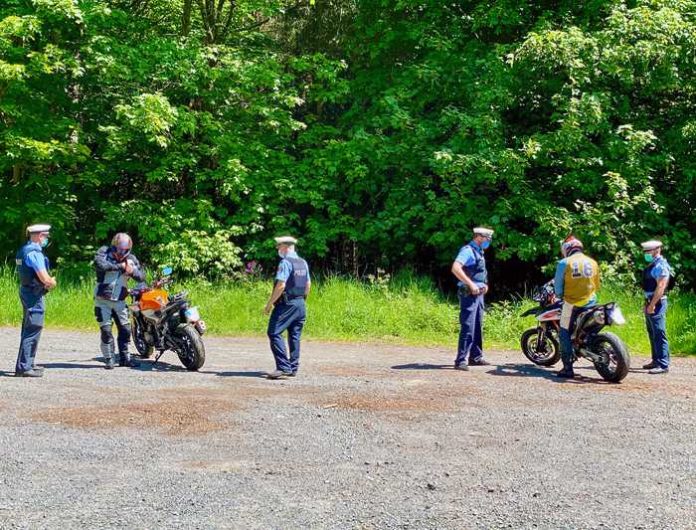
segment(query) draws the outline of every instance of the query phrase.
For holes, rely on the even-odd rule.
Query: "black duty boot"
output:
[[[564,365],[563,369],[558,372],[557,375],[560,378],[566,378],[570,379],[574,378],[574,374],[575,375],[573,370],[572,365]]]
[[[123,367],[130,367],[135,368],[140,366],[140,363],[134,359],[132,359],[129,351],[119,353],[119,365]]]
[[[105,368],[108,370],[112,370],[115,366],[115,362],[113,357],[110,357],[106,359],[105,364]]]

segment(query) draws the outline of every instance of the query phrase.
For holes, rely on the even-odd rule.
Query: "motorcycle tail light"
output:
[[[596,324],[603,325],[606,323],[606,319],[605,312],[604,310],[598,310],[600,311],[595,311],[592,318]]]
[[[605,320],[604,309],[600,310],[595,310],[590,313],[586,315],[579,325],[581,327],[584,329],[594,326],[601,325],[605,325]]]

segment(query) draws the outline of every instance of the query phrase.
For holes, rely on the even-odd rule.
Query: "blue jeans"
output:
[[[573,350],[573,343],[571,337],[575,328],[575,323],[581,311],[586,308],[572,306],[568,303],[564,301],[561,316],[561,328],[558,334],[561,350],[561,359],[564,369],[569,370],[573,370],[573,361],[575,357],[575,353]],[[567,327],[563,325],[566,318],[568,322]],[[589,307],[595,303],[584,306]],[[565,313],[570,309],[570,314]]]
[[[18,374],[24,372],[31,370],[34,364],[40,338],[44,326],[45,308],[43,293],[39,294],[29,287],[20,287],[20,298],[23,308],[23,316],[20,345],[15,370]]]
[[[646,325],[651,345],[652,361],[658,366],[662,368],[668,368],[670,363],[669,345],[666,333],[666,325],[667,299],[663,298],[657,305],[654,314],[650,315],[646,313]]]
[[[455,366],[467,364],[468,361],[480,361],[483,357],[482,343],[483,325],[484,303],[484,295],[467,295],[459,294],[460,308],[460,330],[457,355],[455,361]]]
[[[299,365],[301,333],[306,319],[306,307],[304,298],[298,298],[278,303],[272,311],[268,326],[268,335],[270,342],[270,346],[276,362],[276,369],[288,373],[297,373]],[[289,358],[286,350],[285,341],[282,335],[287,330],[290,353]]]

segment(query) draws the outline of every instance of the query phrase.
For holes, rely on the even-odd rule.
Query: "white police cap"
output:
[[[280,244],[293,245],[297,244],[297,239],[291,236],[287,235],[288,236],[284,236],[276,237],[274,239],[276,243],[276,244]]]
[[[644,251],[652,251],[662,247],[662,242],[657,240],[652,240],[641,243],[641,246]]]
[[[40,233],[49,232],[51,228],[51,225],[45,224],[33,224],[35,225],[30,225],[27,229],[27,233],[31,234],[36,233]]]
[[[489,238],[493,236],[494,231],[490,229],[482,227],[477,227],[473,229],[474,236],[475,235],[480,235]]]

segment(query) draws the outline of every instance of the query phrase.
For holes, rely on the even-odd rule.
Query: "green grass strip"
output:
[[[435,345],[456,347],[458,328],[458,307],[455,299],[443,297],[427,279],[404,274],[388,282],[375,285],[342,278],[328,278],[314,282],[312,294],[308,303],[308,318],[304,337],[318,340],[349,341],[379,341],[415,345]],[[175,290],[188,289],[193,303],[198,305],[211,333],[219,335],[260,336],[265,334],[267,319],[262,312],[272,282],[256,280],[213,284],[201,281],[174,285]],[[97,326],[93,315],[92,282],[87,278],[62,281],[59,274],[59,288],[47,297],[47,326],[81,330],[93,330],[97,335]],[[534,325],[533,317],[519,318],[521,313],[535,304],[531,300],[516,299],[488,305],[485,321],[485,347],[519,349],[519,338],[523,330]],[[628,345],[632,353],[649,355],[649,346],[642,309],[642,301],[639,289],[605,285],[600,292],[600,301],[618,301],[626,317],[628,324],[612,328]],[[671,293],[668,314],[668,334],[673,355],[696,354],[696,296],[691,293]],[[20,326],[21,308],[17,293],[17,278],[12,270],[5,268],[0,270],[0,326]]]

